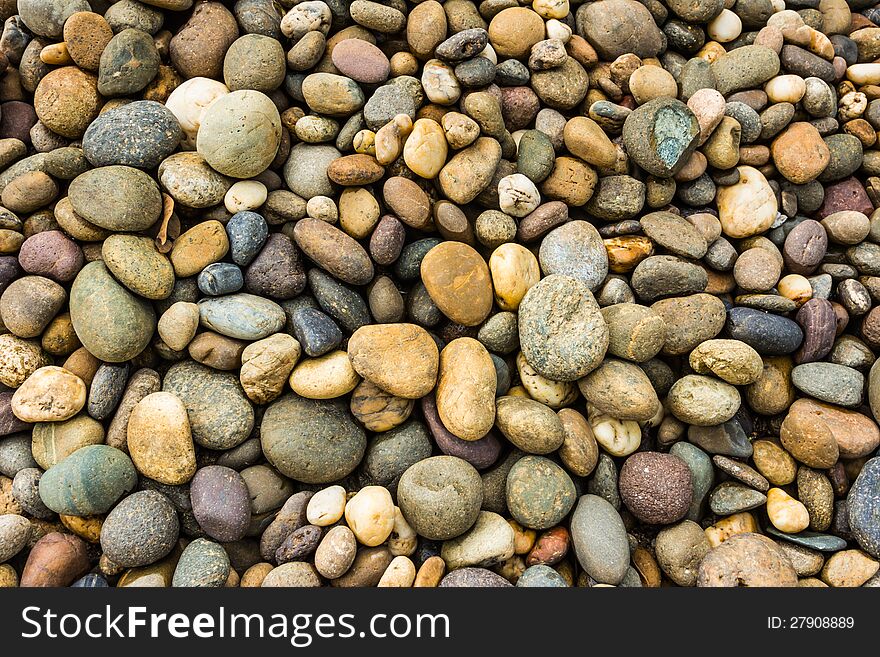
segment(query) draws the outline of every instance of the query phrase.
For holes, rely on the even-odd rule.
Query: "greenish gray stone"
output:
[[[363,431],[353,420],[348,410],[348,405],[337,400],[330,401],[306,399],[289,393],[270,404],[264,413],[260,435],[264,454],[270,463],[281,473],[295,480],[310,484],[324,484],[340,480],[350,474],[361,461],[366,447],[366,437]]]
[[[199,302],[200,321],[206,327],[228,337],[250,341],[259,340],[279,331],[284,327],[286,319],[283,309],[276,303],[263,297],[245,293],[240,293],[220,297],[204,299]]]
[[[563,577],[551,567],[544,564],[540,564],[528,567],[520,576],[516,583],[516,587],[535,588],[568,587],[568,585]]]
[[[672,177],[683,167],[698,144],[700,128],[694,113],[683,102],[670,98],[657,98],[642,105],[633,111],[625,121],[622,134],[625,147],[631,159],[648,173],[663,178]]]
[[[702,510],[704,499],[714,483],[714,471],[711,459],[703,450],[692,444],[685,442],[678,442],[670,448],[670,453],[682,459],[687,465],[692,475],[693,497],[686,518],[690,520],[697,521],[701,519],[703,515]]]
[[[552,274],[544,278],[528,290],[519,307],[519,334],[521,347],[528,363],[540,374],[554,381],[573,381],[583,377],[600,364],[607,348],[609,336],[607,327],[591,291],[583,281],[560,274]]]
[[[196,587],[219,588],[224,586],[229,576],[231,567],[228,555],[221,545],[202,538],[198,538],[191,542],[183,551],[174,572],[172,583],[172,587]]]
[[[397,502],[404,517],[417,533],[431,540],[447,540],[461,535],[473,525],[479,515],[482,502],[482,484],[479,474],[470,464],[460,458],[448,456],[436,456],[421,461],[408,468],[400,478],[397,494]]]
[[[529,455],[519,460],[509,472],[506,483],[507,505],[514,519],[525,527],[538,530],[547,529],[556,525],[569,513],[575,502],[577,493],[573,481],[563,468],[547,458]]]
[[[861,372],[846,366],[828,362],[812,362],[798,365],[792,370],[791,375],[792,384],[805,394],[825,402],[850,407],[858,406],[861,402],[864,385],[864,376]]]
[[[422,460],[430,457],[432,452],[432,442],[426,426],[420,421],[411,421],[386,432],[380,433],[371,439],[367,447],[362,466],[363,476],[370,485],[380,485],[395,491],[400,477],[409,467]]]
[[[711,492],[709,499],[710,509],[717,515],[725,516],[757,508],[765,504],[767,500],[767,496],[756,490],[735,482],[726,481],[722,483]]]
[[[759,45],[747,45],[732,50],[712,63],[711,68],[716,80],[716,88],[722,95],[726,96],[735,91],[756,88],[779,73],[780,63],[778,54],[770,48]]]
[[[79,516],[88,516],[106,513],[122,495],[134,488],[137,483],[137,473],[131,460],[124,452],[106,445],[92,445],[81,448],[62,461],[45,472],[40,480],[39,488],[40,498],[48,508],[60,514]]]
[[[158,73],[161,60],[151,35],[141,30],[128,28],[115,35],[103,50],[100,59],[97,85],[99,93],[106,97],[121,96],[135,93],[145,88]]]
[[[176,544],[179,532],[179,523],[176,510],[168,498],[155,490],[143,490],[135,493],[125,498],[112,510],[104,521],[101,530],[100,538],[102,551],[114,564],[126,568],[144,566],[155,562],[169,554]]]
[[[113,231],[136,232],[148,229],[160,218],[163,205],[162,197],[158,187],[152,178],[142,171],[128,166],[114,165],[89,170],[76,177],[69,186],[68,196],[74,210],[79,216],[100,227]]]
[[[247,439],[254,425],[254,411],[241,386],[237,374],[219,371],[192,361],[185,361],[174,365],[166,373],[163,383],[163,391],[172,393],[180,398],[186,409],[194,441],[208,449],[225,450],[237,446]]]
[[[626,529],[617,510],[603,498],[590,494],[580,497],[571,519],[571,536],[578,562],[588,575],[598,582],[617,586],[624,580],[630,565],[630,550]]]
[[[140,354],[148,346],[156,327],[156,314],[149,302],[136,296],[116,281],[102,261],[95,261],[86,265],[78,274],[71,288],[70,297],[70,312],[72,324],[78,338],[91,354],[105,362],[124,362]]]
[[[517,171],[525,175],[536,184],[542,181],[550,175],[555,162],[555,153],[553,145],[548,136],[537,130],[527,130],[522,135],[519,142],[517,153]]]

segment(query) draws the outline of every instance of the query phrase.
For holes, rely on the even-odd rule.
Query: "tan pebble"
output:
[[[268,403],[280,395],[290,374],[300,357],[301,347],[296,339],[286,333],[277,333],[261,340],[248,344],[241,353],[241,368],[239,378],[245,393],[251,401],[260,404]]]
[[[607,452],[614,456],[627,456],[637,450],[641,442],[641,429],[637,421],[631,420],[619,420],[600,413],[589,414],[589,423],[597,443]]]
[[[447,141],[443,129],[436,121],[426,118],[416,120],[404,145],[403,155],[406,165],[415,173],[424,178],[431,179],[436,178],[446,163],[447,147]]]
[[[379,545],[387,539],[393,529],[395,508],[392,498],[387,489],[381,486],[366,486],[347,502],[345,509],[345,521],[360,543],[369,547],[374,547]]]
[[[418,572],[413,586],[419,588],[428,587],[437,587],[446,571],[445,563],[441,557],[435,555],[430,557],[423,563]]]
[[[497,377],[493,362],[486,348],[475,339],[464,337],[451,341],[440,354],[438,383],[436,393],[437,411],[444,426],[458,438],[471,441],[481,439],[492,428],[495,418],[494,405]]]
[[[529,553],[534,546],[538,534],[535,530],[522,527],[516,520],[508,519],[508,523],[514,531],[514,553],[518,555],[524,555]]]
[[[271,563],[262,562],[253,565],[247,569],[241,577],[239,585],[242,588],[259,588],[266,576],[274,567]]]
[[[741,512],[721,519],[711,526],[705,529],[706,536],[713,548],[718,546],[732,536],[747,533],[753,533],[758,531],[758,526],[757,522],[752,514],[748,512]]]
[[[292,371],[289,378],[290,385],[294,392],[303,397],[311,399],[331,399],[340,397],[352,391],[361,380],[352,366],[347,353],[341,350],[337,350],[322,356],[303,360]]]
[[[414,529],[409,525],[399,508],[395,506],[393,528],[388,540],[388,548],[392,555],[399,556],[399,555],[410,556],[415,552],[418,546],[418,536]]]
[[[69,371],[57,366],[45,366],[35,371],[13,394],[11,408],[15,416],[26,422],[52,422],[66,420],[77,414],[85,406],[86,396],[86,385],[81,379]]]
[[[377,585],[380,588],[408,588],[412,586],[416,576],[416,569],[414,564],[407,556],[399,555],[394,558],[388,566],[382,576]]]
[[[176,395],[168,392],[157,392],[148,395],[139,401],[132,411],[127,425],[127,442],[129,453],[138,471],[150,478],[168,485],[180,485],[190,480],[196,471],[196,457],[186,407]]]
[[[823,582],[833,587],[859,587],[876,574],[880,568],[880,563],[861,550],[851,549],[834,553],[827,561],[822,569],[820,576]]]
[[[199,322],[199,310],[197,304],[188,302],[178,301],[166,310],[158,320],[158,332],[163,341],[174,351],[183,351],[193,339],[198,328]]]
[[[809,514],[804,504],[795,499],[779,488],[771,488],[767,494],[767,513],[774,526],[781,531],[787,533],[797,533],[809,527]]]
[[[351,530],[343,525],[337,525],[327,532],[316,549],[314,561],[316,570],[327,579],[337,579],[346,573],[352,565],[357,553],[357,541]]]

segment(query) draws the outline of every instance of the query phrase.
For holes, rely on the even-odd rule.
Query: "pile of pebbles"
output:
[[[866,0],[444,0],[239,0],[233,5],[193,0],[1,0],[0,83],[0,586],[880,586],[880,368],[880,148],[880,8]]]

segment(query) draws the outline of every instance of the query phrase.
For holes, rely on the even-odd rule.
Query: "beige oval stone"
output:
[[[590,164],[602,168],[610,168],[616,165],[617,159],[617,149],[601,127],[590,118],[582,116],[575,116],[566,123],[563,133],[563,139],[566,147],[570,153]]]
[[[738,340],[720,339],[712,339],[704,342],[697,346],[691,353],[689,357],[689,364],[694,371],[700,374],[713,374],[730,384],[737,385],[746,385],[754,383],[759,377],[763,370],[763,362],[759,354],[749,345]]]
[[[78,377],[67,370],[56,366],[45,366],[35,370],[14,393],[11,402],[11,408],[14,415],[25,422],[54,422],[66,420],[77,414],[85,406],[87,392],[85,383]]]
[[[769,519],[777,529],[785,533],[797,533],[806,529],[809,525],[809,514],[804,504],[790,496],[780,488],[771,488],[767,493],[767,511]]]
[[[301,361],[292,371],[289,378],[290,385],[294,392],[303,397],[311,399],[333,399],[344,395],[352,391],[360,381],[360,377],[353,367],[347,353],[341,350],[336,350],[322,356]]]
[[[309,523],[321,527],[333,525],[342,518],[346,505],[346,492],[343,486],[335,485],[323,489],[314,494],[308,501],[306,509],[306,516]]]
[[[168,308],[158,320],[158,331],[159,335],[168,347],[176,351],[184,351],[194,337],[199,325],[199,310],[197,304],[183,301],[178,301]]]
[[[137,470],[151,479],[170,485],[180,485],[190,480],[196,471],[196,457],[187,412],[183,402],[174,394],[167,392],[156,392],[148,395],[136,404],[130,415],[127,428],[128,451]]]
[[[494,250],[489,260],[489,266],[494,292],[495,301],[502,310],[511,311],[516,311],[523,297],[530,287],[537,283],[540,279],[540,265],[534,254],[522,245],[510,242],[503,244]]]
[[[466,337],[453,340],[440,352],[439,377],[436,396],[437,410],[443,424],[451,433],[464,440],[477,440],[486,435],[494,423],[495,417],[496,371],[490,355],[483,345],[475,339]]]
[[[861,550],[851,549],[834,553],[823,566],[820,579],[830,586],[835,587],[859,587],[876,574],[880,568],[880,563]]]
[[[607,357],[600,366],[578,381],[578,386],[587,401],[602,413],[620,420],[646,421],[651,419],[658,411],[660,403],[652,384],[643,370],[635,364]]]
[[[414,324],[401,323],[363,326],[353,333],[348,343],[348,354],[355,371],[362,377],[395,396],[411,399],[418,399],[428,394],[436,384],[439,365],[439,351],[431,335],[423,328]]]
[[[762,233],[769,229],[776,218],[778,210],[776,196],[762,173],[753,167],[741,166],[737,168],[740,174],[740,181],[733,185],[718,187],[717,202],[720,220],[724,234],[734,238],[743,238]]]
[[[343,190],[339,199],[339,217],[340,227],[348,234],[356,239],[362,239],[370,235],[379,220],[381,210],[378,202],[371,192],[366,188],[349,187]]]
[[[388,537],[393,529],[395,508],[392,497],[387,489],[381,486],[365,486],[346,503],[345,512],[345,521],[359,542],[369,547],[374,547],[383,543]]]
[[[406,588],[411,587],[415,579],[417,572],[414,564],[410,558],[403,555],[399,555],[394,558],[388,566],[377,584],[377,588]]]
[[[432,119],[426,118],[419,118],[413,125],[412,131],[407,138],[403,150],[404,163],[415,173],[424,178],[431,179],[436,178],[446,163],[448,144],[442,126]]]
[[[240,381],[247,397],[255,403],[262,404],[268,403],[280,395],[289,376],[301,355],[301,344],[289,334],[277,333],[258,341],[248,344],[241,353]]]

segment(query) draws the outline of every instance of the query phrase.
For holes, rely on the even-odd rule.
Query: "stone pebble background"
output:
[[[865,0],[487,0],[403,1],[0,0],[0,527],[0,586],[582,586],[880,586],[880,369],[880,214],[880,8]]]

